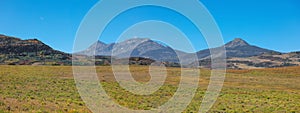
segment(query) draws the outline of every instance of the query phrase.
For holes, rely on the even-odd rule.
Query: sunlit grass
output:
[[[65,66],[0,66],[0,112],[90,112],[81,99],[76,89],[75,83],[72,74],[72,67]],[[229,70],[227,74],[223,89],[217,101],[209,112],[296,112],[300,111],[300,67],[288,67],[290,68],[270,69],[248,70]],[[158,107],[170,99],[176,91],[180,77],[180,68],[168,68],[168,74],[166,82],[158,91],[151,95],[143,96],[133,94],[121,88],[112,75],[111,67],[107,66],[103,67],[97,67],[98,76],[107,93],[113,98],[115,102],[123,106],[133,109],[143,109],[145,110]],[[195,96],[185,112],[197,112],[199,108],[209,82],[210,72],[211,71],[202,69],[198,89]],[[148,66],[134,66],[129,68],[136,81],[143,82],[147,82],[150,78]]]

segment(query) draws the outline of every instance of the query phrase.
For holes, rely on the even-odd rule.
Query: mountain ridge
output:
[[[178,50],[175,51],[175,50],[168,46],[160,44],[158,42],[151,40],[148,38],[134,38],[126,40],[116,43],[106,44],[100,41],[98,41],[89,47],[84,51],[82,51],[76,54],[81,54],[90,56],[95,54],[96,55],[107,56],[111,56],[119,58],[138,57],[143,57],[152,59],[158,61],[162,61],[179,62],[178,58],[177,57],[176,52],[180,52]],[[101,48],[102,49],[97,49],[97,48]],[[181,52],[181,53],[185,53],[183,52]],[[111,46],[106,46],[109,45]]]
[[[111,63],[110,59],[121,59],[118,61],[123,62],[126,58],[130,58],[131,64],[144,64],[148,65],[154,61],[159,62],[168,62],[164,64],[174,65],[178,66],[179,61],[178,56],[188,61],[192,57],[193,53],[189,53],[182,51],[177,50],[172,48],[161,42],[154,41],[148,38],[134,38],[122,41],[117,43],[113,43],[107,44],[103,42],[99,41],[94,43],[84,51],[78,53],[74,53],[74,55],[87,55],[86,57],[94,56],[94,50],[96,50],[95,54],[97,59],[98,59],[96,64],[102,65],[103,64],[107,65]],[[19,38],[2,35],[0,33],[0,64],[32,65],[37,64],[65,65],[71,65],[72,56],[70,54],[55,50],[49,46],[40,41],[36,39],[31,39],[23,40]],[[272,50],[262,48],[250,44],[241,38],[237,38],[219,47],[211,48],[211,49],[226,48],[227,59],[229,68],[239,69],[248,68],[272,67],[293,66],[300,65],[300,52],[283,53]],[[200,67],[210,68],[210,55],[211,57],[210,49],[206,49],[196,52],[199,61]],[[193,62],[188,63],[192,64]]]
[[[290,53],[287,54],[272,50],[266,49],[250,44],[244,40],[240,38],[236,38],[233,40],[219,47],[208,49],[201,50],[197,52],[193,53],[188,53],[181,51],[173,49],[172,48],[155,42],[149,39],[137,38],[132,39],[123,41],[118,43],[113,44],[116,45],[115,50],[117,54],[111,55],[113,54],[108,54],[108,56],[115,56],[120,58],[133,57],[143,57],[153,59],[157,61],[168,62],[172,62],[179,63],[179,59],[178,59],[177,55],[184,59],[185,64],[182,65],[193,65],[196,63],[191,60],[194,54],[196,54],[199,60],[200,67],[210,68],[211,58],[210,60],[211,55],[210,50],[223,50],[220,48],[225,48],[226,50],[227,59],[228,63],[227,62],[227,67],[234,69],[255,68],[270,67],[276,67],[293,66],[300,65],[300,59],[298,59],[300,52],[295,52],[294,54],[297,58],[293,57]],[[122,51],[127,47],[133,49],[133,51]],[[134,51],[135,48],[137,48],[137,51],[141,51],[148,54],[137,54],[141,52]],[[102,54],[98,54],[102,51],[96,49],[96,55],[104,55]],[[118,53],[127,53],[126,55],[122,54],[118,57]],[[215,56],[221,55],[218,51]],[[150,46],[153,49],[147,50]],[[163,57],[168,57],[164,59],[159,59]],[[134,45],[133,48],[129,46]],[[140,41],[145,41],[145,43]],[[131,44],[133,42],[136,44]],[[126,57],[119,57],[124,56]]]

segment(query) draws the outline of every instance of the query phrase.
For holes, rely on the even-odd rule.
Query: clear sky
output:
[[[236,38],[242,38],[252,44],[262,47],[283,52],[300,51],[300,0],[200,0],[207,8],[214,17],[219,26],[224,38],[224,41],[227,42]],[[81,21],[89,10],[99,0],[1,0],[0,15],[0,34],[8,35],[18,37],[23,39],[36,38],[56,49],[66,52],[72,52],[74,38]],[[163,8],[147,7],[141,7],[143,8],[135,9],[123,13],[115,19],[115,23],[111,23],[111,28],[107,30],[100,39],[107,43],[113,42],[117,37],[116,32],[122,32],[128,23],[138,22],[139,20],[152,19],[157,19],[164,20],[174,24],[178,23],[178,20],[185,20],[179,15]],[[188,21],[182,21],[182,25],[187,26],[183,28],[183,30],[190,33],[189,37],[192,41],[198,51],[207,47],[203,39],[199,38],[198,33],[194,32]],[[117,22],[125,24],[120,25],[116,24]],[[172,16],[162,16],[170,14]]]

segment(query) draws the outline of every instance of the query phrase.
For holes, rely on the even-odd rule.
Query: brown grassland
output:
[[[77,91],[72,73],[72,67],[68,66],[0,66],[0,113],[5,112],[68,112],[73,113],[80,112],[90,112],[81,99],[79,94]],[[241,70],[228,70],[226,76],[223,88],[217,101],[209,112],[300,112],[300,67],[287,67],[289,68],[265,69]],[[102,85],[106,91],[114,100],[116,102],[123,106],[133,109],[141,109],[146,110],[157,107],[170,99],[176,91],[180,78],[180,68],[168,68],[167,70],[168,75],[165,83],[158,91],[151,95],[145,96],[134,95],[121,88],[115,80],[110,67],[105,65],[101,67],[97,67],[97,72]],[[206,89],[209,82],[210,70],[202,69],[198,89],[195,96],[192,101],[184,112],[197,112],[199,108]],[[140,82],[145,82],[151,78],[148,74],[148,66],[133,66],[130,69],[135,79]]]

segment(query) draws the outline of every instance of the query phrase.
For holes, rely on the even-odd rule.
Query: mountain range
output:
[[[87,49],[83,51],[78,53],[79,54],[89,55],[90,56],[94,54],[98,56],[112,56],[118,58],[119,58],[140,57],[154,59],[152,60],[158,61],[179,62],[176,52],[179,50],[175,50],[168,46],[163,45],[158,42],[151,40],[147,38],[135,38],[127,40],[119,43],[116,43],[106,44],[100,41],[97,42],[92,45]]]
[[[195,54],[193,53],[188,53],[181,51],[172,49],[171,47],[164,45],[161,44],[155,41],[145,38],[134,38],[118,43],[116,43],[106,44],[100,41],[97,42],[92,45],[87,49],[86,50],[79,53],[80,54],[91,55],[96,54],[94,55],[109,56],[115,56],[121,58],[130,57],[128,56],[135,57],[145,57],[150,58],[155,60],[166,61],[178,61],[177,56],[177,54],[188,57],[191,54]],[[237,38],[232,41],[224,45],[226,49],[226,54],[228,58],[235,57],[248,57],[253,56],[260,55],[264,53],[269,53],[280,54],[280,52],[278,52],[271,50],[265,49],[255,46],[249,44],[245,41],[239,38]],[[198,59],[202,59],[210,57],[210,49],[206,49],[196,52]]]
[[[206,68],[210,68],[210,61],[211,54],[209,49],[202,50],[195,53],[189,53],[177,50],[174,49],[161,42],[156,41],[146,38],[134,38],[120,42],[108,44],[98,41],[93,44],[85,50],[80,52],[74,53],[74,56],[89,57],[96,56],[96,64],[101,65],[110,65],[112,59],[113,59],[121,64],[129,58],[129,64],[148,65],[154,62],[164,62],[165,65],[172,66],[180,66],[178,56],[187,60],[189,60],[192,56],[196,54],[199,61],[200,67]],[[71,54],[52,49],[51,47],[36,39],[22,40],[18,38],[0,35],[0,64],[25,65],[32,65],[36,64],[43,65],[71,65],[71,61],[72,59]],[[228,68],[238,69],[253,68],[279,67],[300,65],[300,52],[283,53],[258,47],[250,44],[240,38],[236,38],[222,46],[213,49],[217,49],[223,47],[226,49],[227,63]],[[191,65],[196,62],[188,62],[190,63],[185,65]]]

